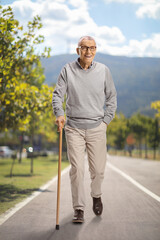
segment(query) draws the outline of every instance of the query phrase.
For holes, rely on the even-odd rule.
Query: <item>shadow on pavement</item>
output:
[[[96,230],[97,232],[97,227],[101,222],[102,218],[101,217],[97,217],[95,216],[88,224],[85,222],[82,224],[74,224],[72,223],[72,219],[73,215],[69,215],[68,217],[63,220],[60,226],[60,230],[56,230],[54,229],[46,239],[44,235],[44,237],[43,240],[64,240],[62,239],[76,240],[83,239],[83,235],[84,236],[91,240],[93,235]],[[80,237],[81,234],[81,239]],[[85,238],[84,240],[86,240]]]
[[[55,229],[56,223],[53,223],[53,228],[52,228],[49,226],[50,229],[46,230],[43,231],[43,226],[41,226],[41,232],[39,227],[38,229],[28,232],[24,233],[25,232],[21,233],[16,239],[13,240],[21,240],[23,236],[23,240],[29,240],[27,239],[34,240],[61,240],[65,239],[72,240],[78,240],[79,238],[78,236],[83,226],[83,224],[73,224],[72,221],[73,214],[69,215],[64,219],[62,221],[60,224],[60,229],[58,230]]]
[[[46,240],[61,240],[65,239],[76,240],[76,239],[78,240],[79,230],[80,232],[83,226],[83,224],[73,224],[72,222],[73,214],[72,214],[68,216],[64,219],[63,220],[60,224],[60,229],[58,230],[54,229],[51,235],[47,238],[46,239],[44,238]]]
[[[2,184],[4,185],[0,185],[0,202],[8,202],[16,199],[20,197],[18,196],[25,195],[27,196],[28,195],[32,193],[30,192],[37,191],[39,190],[37,188],[27,189],[22,189],[18,188],[11,184]]]
[[[38,188],[30,188],[28,189],[18,188],[11,184],[2,184],[4,185],[0,185],[0,202],[9,202],[14,200],[17,199],[23,195],[24,197],[29,195],[33,192],[35,191],[42,192],[50,192],[52,191],[45,189],[47,190],[45,190]]]

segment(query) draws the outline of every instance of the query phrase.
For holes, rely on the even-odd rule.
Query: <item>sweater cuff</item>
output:
[[[62,110],[60,110],[55,113],[56,118],[58,118],[60,116],[64,116],[64,111]]]
[[[111,121],[111,120],[108,116],[104,116],[103,122],[104,121],[108,126],[109,124]]]

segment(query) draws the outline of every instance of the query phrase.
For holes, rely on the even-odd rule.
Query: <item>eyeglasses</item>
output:
[[[97,47],[95,46],[87,47],[89,46],[81,46],[77,47],[79,48],[83,51],[88,51],[89,48],[91,52],[94,52],[95,51]]]

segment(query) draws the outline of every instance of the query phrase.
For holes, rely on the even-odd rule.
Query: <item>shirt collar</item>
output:
[[[79,57],[76,61],[76,62],[79,66],[82,70],[83,69],[82,66],[81,67],[79,60],[80,62],[80,58]],[[92,62],[88,69],[89,69],[93,66],[93,62]]]

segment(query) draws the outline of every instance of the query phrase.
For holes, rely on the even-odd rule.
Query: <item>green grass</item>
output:
[[[13,170],[13,175],[14,176],[10,177],[10,171],[13,160],[11,159],[0,158],[0,214],[4,213],[7,210],[12,207],[16,204],[21,201],[28,196],[34,191],[38,190],[40,186],[44,184],[51,179],[56,175],[57,175],[58,169],[58,156],[54,155],[56,156],[41,157],[35,158],[34,161],[33,174],[30,173],[30,159],[22,159],[22,163],[20,165],[16,159],[15,162]],[[62,161],[62,169],[63,169],[69,165],[69,161]]]
[[[128,151],[124,152],[124,150],[116,150],[110,149],[108,152],[109,154],[113,155],[124,156],[128,156],[126,157],[130,156]],[[154,159],[154,155],[153,150],[148,150],[147,156],[148,155],[147,159],[160,161],[160,150],[157,150],[156,153],[156,159]],[[139,150],[135,149],[132,152],[132,158],[141,158],[145,159],[145,152],[146,151],[142,150],[142,157],[139,156]]]

